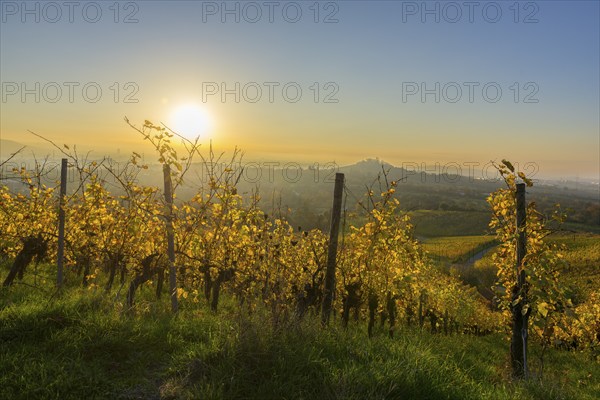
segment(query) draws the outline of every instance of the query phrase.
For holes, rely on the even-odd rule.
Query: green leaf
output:
[[[518,175],[523,181],[529,187],[533,186],[533,182],[528,178],[527,178],[523,172],[518,172]]]
[[[502,162],[510,171],[514,173],[515,170],[513,165],[507,160],[503,159]]]
[[[538,305],[538,312],[545,318],[547,317],[548,313],[548,304],[545,302],[543,302]]]

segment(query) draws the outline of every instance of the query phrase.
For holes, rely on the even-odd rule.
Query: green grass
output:
[[[493,246],[495,241],[493,236],[453,236],[451,237],[440,237],[429,239],[423,242],[423,247],[429,254],[435,260],[452,263],[464,263],[482,251]]]
[[[409,212],[411,220],[415,227],[415,232],[416,236],[429,237],[456,236],[463,236],[484,235],[488,230],[488,225],[490,221],[490,212],[466,211],[456,211],[418,210]]]
[[[562,224],[562,228],[568,230],[580,233],[589,233],[600,234],[600,225],[578,223],[572,222],[566,222]]]
[[[490,211],[459,211],[437,210],[416,210],[408,212],[415,227],[415,232],[417,236],[430,238],[437,237],[460,236],[477,236],[484,235],[489,232]],[[593,225],[573,223],[567,222],[561,228],[581,233],[591,233],[600,234],[600,227]]]
[[[557,234],[549,237],[548,241],[564,246],[566,250],[564,253],[565,259],[569,265],[562,273],[573,300],[577,303],[585,301],[588,295],[591,291],[596,290],[600,287],[600,235],[588,233]]]
[[[507,376],[508,344],[500,334],[480,337],[462,335],[448,336],[434,335],[411,328],[400,329],[393,340],[380,331],[372,341],[367,338],[364,324],[344,330],[334,322],[328,329],[322,329],[315,318],[274,329],[267,317],[258,312],[252,315],[240,315],[232,302],[226,299],[218,315],[183,301],[181,313],[174,318],[168,311],[167,298],[156,304],[143,299],[151,294],[149,289],[141,292],[137,310],[131,314],[121,313],[114,299],[89,291],[68,288],[64,294],[55,296],[22,286],[0,291],[0,398],[13,399],[221,399],[575,399],[595,399],[600,397],[600,366],[581,353],[552,350],[547,353],[543,380],[535,378],[526,383],[514,383]],[[536,355],[538,348],[532,345],[532,372],[537,372]]]
[[[561,278],[566,286],[569,297],[576,303],[580,303],[586,300],[590,292],[600,287],[600,235],[591,233],[561,233],[553,234],[547,237],[548,242],[564,246],[564,258],[569,266],[561,271]],[[427,239],[423,242],[423,246],[429,253],[431,258],[443,266],[452,268],[452,264],[464,264],[475,254],[483,250],[494,246],[494,238],[490,236],[454,236],[450,237],[438,237]],[[491,298],[492,292],[488,289],[494,284],[496,277],[496,270],[491,260],[492,251],[487,252],[482,259],[476,261],[473,266],[463,266],[457,270],[464,282],[477,287],[487,298]]]

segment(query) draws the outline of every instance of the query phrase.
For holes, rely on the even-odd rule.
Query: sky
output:
[[[267,161],[293,160],[305,163],[351,163],[374,156],[400,167],[407,162],[435,172],[450,164],[468,166],[505,158],[523,164],[534,164],[539,176],[600,179],[600,6],[598,1],[320,1],[229,1],[17,2],[0,0],[0,79],[2,83],[0,139],[34,145],[37,139],[28,129],[55,141],[102,153],[146,150],[138,134],[123,122],[125,116],[138,126],[145,120],[166,124],[186,135],[199,135],[201,142],[226,151],[236,146],[244,151],[247,159]]]

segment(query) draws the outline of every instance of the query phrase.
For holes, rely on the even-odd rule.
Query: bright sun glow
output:
[[[201,107],[194,104],[188,104],[179,107],[174,110],[170,116],[169,127],[175,132],[187,138],[192,139],[204,136],[212,129],[212,122],[210,117],[206,110]]]

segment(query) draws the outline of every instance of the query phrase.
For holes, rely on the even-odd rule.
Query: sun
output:
[[[168,126],[176,133],[189,139],[193,139],[204,136],[209,133],[212,128],[212,119],[205,109],[195,104],[185,104],[174,109],[170,116]]]

